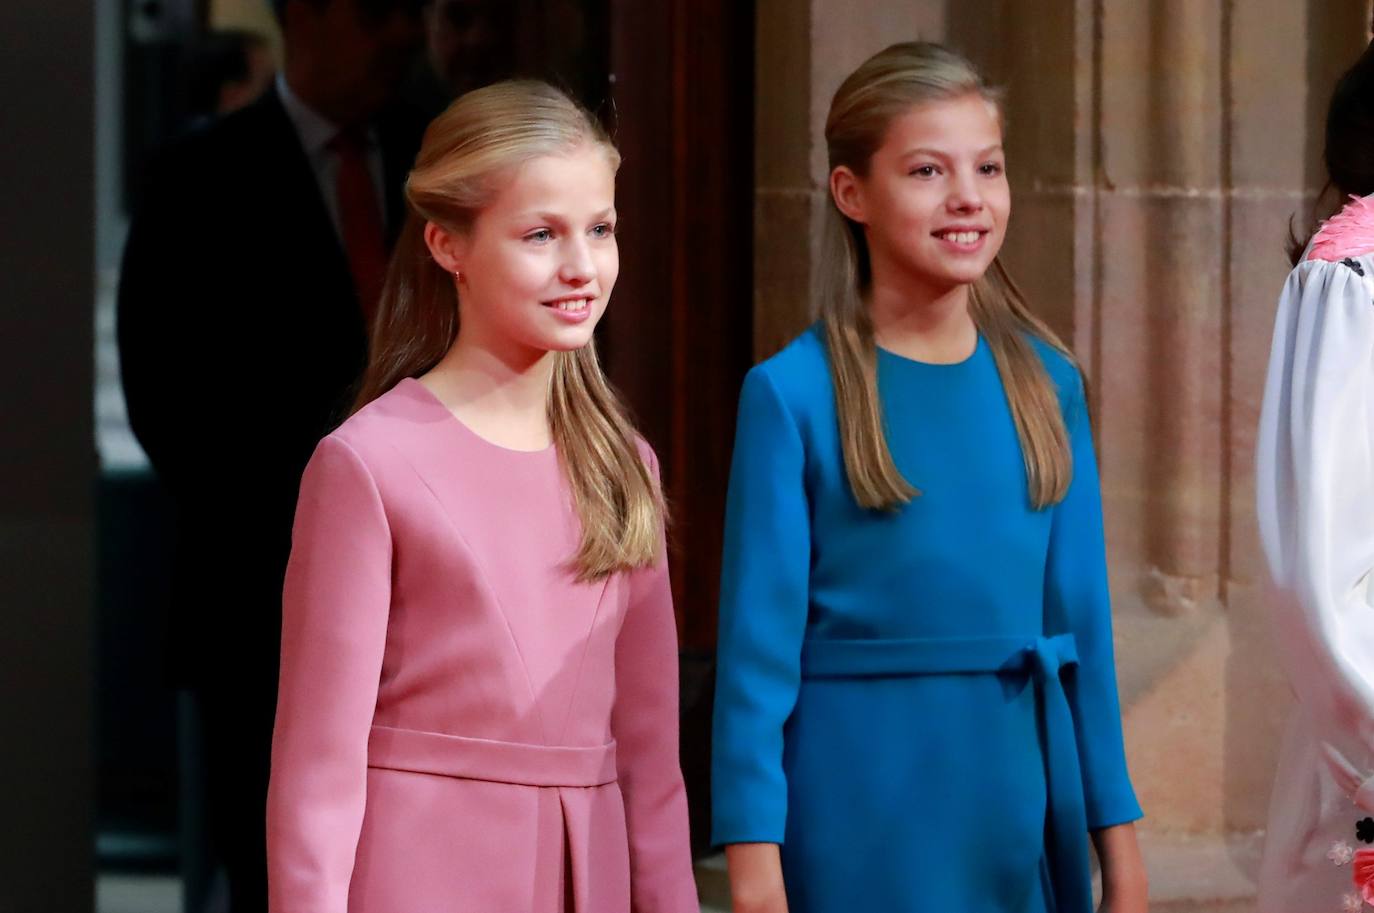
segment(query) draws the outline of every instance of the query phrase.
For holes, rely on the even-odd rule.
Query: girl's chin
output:
[[[992,257],[982,256],[975,258],[965,257],[924,256],[907,259],[905,266],[909,276],[921,285],[931,289],[950,290],[974,283],[985,275],[992,262]]]
[[[539,347],[551,352],[575,351],[585,347],[593,341],[593,325],[566,329],[561,332],[550,334],[541,334],[539,341]]]
[[[587,340],[577,344],[558,344],[548,346],[547,351],[554,354],[566,352],[574,352],[584,348],[589,344],[591,340]]]
[[[964,263],[947,263],[939,264],[927,273],[934,284],[946,285],[952,288],[964,285],[969,285],[981,279],[986,273],[991,263]]]

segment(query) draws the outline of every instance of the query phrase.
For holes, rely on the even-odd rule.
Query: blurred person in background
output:
[[[453,97],[509,76],[514,71],[514,4],[487,0],[431,0],[426,9],[427,51],[430,65],[437,77]]]
[[[417,60],[404,94],[419,109],[436,116],[464,92],[516,76],[515,5],[497,0],[428,0],[424,7],[424,18],[426,53]]]
[[[277,70],[268,42],[262,35],[242,30],[220,30],[208,33],[191,48],[187,55],[184,78],[189,125],[193,128],[207,126],[216,119],[248,106],[260,98],[272,83]]]
[[[125,250],[117,305],[121,366],[132,428],[175,504],[177,528],[171,650],[174,675],[197,699],[203,730],[206,823],[215,855],[225,867],[232,913],[266,910],[265,802],[280,643],[281,592],[300,474],[318,440],[344,417],[367,353],[367,329],[403,212],[402,183],[417,150],[424,122],[395,102],[424,38],[420,0],[276,0],[286,50],[284,70],[259,100],[177,141],[150,169]]]

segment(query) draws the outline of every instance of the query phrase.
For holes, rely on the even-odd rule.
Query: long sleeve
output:
[[[805,455],[801,434],[764,368],[756,367],[747,374],[742,391],[727,501],[720,607],[712,759],[713,843],[783,842],[787,815],[787,785],[783,767],[784,726],[795,705],[800,685],[800,659],[809,606],[810,526],[804,475]]]
[[[1065,498],[1054,507],[1047,559],[1044,594],[1047,629],[1052,633],[1073,633],[1080,662],[1067,690],[1076,727],[1088,827],[1094,830],[1135,820],[1142,815],[1127,773],[1116,678],[1099,478],[1081,379],[1075,371],[1065,410],[1073,463],[1073,477]]]
[[[1262,541],[1277,593],[1276,620],[1289,676],[1303,710],[1328,750],[1335,749],[1367,779],[1374,761],[1374,611],[1369,600],[1368,577],[1374,566],[1374,335],[1374,303],[1369,282],[1362,274],[1371,261],[1303,261],[1291,274],[1280,297],[1257,444],[1257,509]],[[1356,799],[1374,810],[1366,794]]]
[[[615,649],[615,699],[611,729],[616,740],[617,772],[625,803],[630,860],[632,910],[636,913],[697,913],[699,905],[691,862],[687,801],[679,761],[679,700],[677,635],[665,546],[652,565],[629,574],[629,603]],[[657,475],[657,462],[645,446],[652,472]]]
[[[121,265],[116,314],[122,384],[132,429],[160,478],[178,499],[206,500],[234,511],[264,498],[264,480],[277,481],[272,469],[283,444],[274,440],[267,446],[258,434],[225,434],[227,427],[277,427],[277,399],[260,394],[267,384],[281,382],[279,363],[272,359],[260,324],[243,316],[242,284],[237,275],[215,275],[219,267],[205,260],[208,249],[233,262],[246,242],[217,218],[204,225],[206,211],[224,204],[221,199],[209,204],[186,189],[202,183],[218,162],[199,141],[182,143],[163,155],[152,169],[127,237]],[[290,487],[278,496],[293,496],[306,452],[281,483]],[[291,517],[282,516],[281,538]],[[253,360],[253,370],[242,367]]]
[[[308,466],[302,484],[283,598],[282,663],[267,812],[270,910],[274,913],[344,913],[364,809],[367,771],[367,746],[379,685],[391,595],[391,538],[379,491],[360,458],[345,442],[333,437],[323,440]]]
[[[162,480],[180,497],[196,479],[209,475],[233,485],[240,472],[217,473],[215,463],[233,464],[233,458],[220,459],[224,446],[207,446],[213,435],[224,438],[223,429],[237,418],[222,411],[220,371],[206,366],[221,364],[215,356],[229,348],[222,338],[232,324],[219,318],[218,297],[196,272],[205,270],[204,258],[197,253],[196,244],[206,242],[184,225],[190,219],[179,164],[172,156],[153,175],[131,225],[122,260],[117,307],[117,325],[122,383],[132,429]]]

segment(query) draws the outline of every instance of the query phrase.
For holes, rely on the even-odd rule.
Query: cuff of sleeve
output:
[[[1143,819],[1143,812],[1132,790],[1128,787],[1125,791],[1114,795],[1094,798],[1090,797],[1087,802],[1087,822],[1089,830],[1094,831]]]
[[[753,843],[764,843],[783,844],[785,832],[785,812],[774,820],[768,821],[760,820],[760,816],[753,816],[747,819],[738,815],[732,816],[716,811],[713,816],[713,824],[711,836],[711,844],[713,848],[719,848],[730,844]]]

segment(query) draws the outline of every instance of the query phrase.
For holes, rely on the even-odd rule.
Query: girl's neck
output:
[[[539,450],[549,446],[552,438],[547,416],[549,391],[555,354],[508,343],[497,344],[477,338],[478,333],[460,331],[458,337],[440,362],[420,379],[457,418],[482,437],[503,447],[518,450]]]
[[[940,288],[904,277],[898,281],[876,269],[866,301],[877,344],[894,353],[913,360],[934,363],[957,363],[968,358],[977,346],[977,329],[969,310],[969,285]]]

